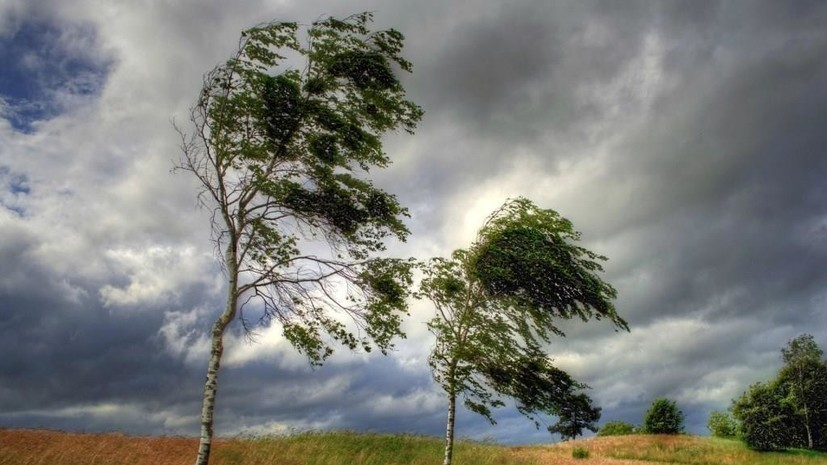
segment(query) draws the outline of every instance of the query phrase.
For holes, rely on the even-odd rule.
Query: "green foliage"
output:
[[[583,434],[584,429],[594,432],[598,432],[598,428],[596,424],[600,419],[602,408],[593,405],[592,399],[583,393],[564,396],[565,402],[560,403],[559,407],[555,411],[559,421],[548,427],[549,432],[559,434],[563,440],[572,439]]]
[[[411,64],[400,56],[404,37],[396,30],[370,31],[371,13],[361,13],[344,19],[324,18],[303,29],[291,22],[268,23],[243,31],[237,54],[205,76],[203,88],[190,116],[195,129],[191,136],[182,136],[183,157],[179,168],[192,172],[204,187],[199,199],[213,210],[213,236],[218,246],[240,312],[253,301],[264,313],[258,322],[267,325],[274,321],[283,325],[285,337],[317,365],[332,353],[331,340],[350,348],[376,346],[384,351],[390,347],[392,338],[401,334],[401,320],[411,282],[411,262],[370,258],[384,249],[386,238],[406,239],[408,231],[402,220],[408,214],[393,195],[377,188],[364,176],[370,168],[387,166],[391,161],[382,148],[381,135],[399,129],[412,133],[423,111],[407,99],[395,70],[411,71]],[[363,331],[355,332],[333,313],[346,313]],[[324,241],[331,255],[320,254],[311,241]],[[304,60],[303,67],[284,63],[287,56]],[[236,309],[231,308],[227,321],[234,320]],[[251,323],[241,314],[245,329]]]
[[[676,403],[666,398],[657,398],[652,404],[646,413],[644,419],[644,427],[646,432],[652,434],[678,434],[683,432],[684,428],[684,415],[682,411],[678,409]]]
[[[732,412],[741,423],[741,436],[750,447],[757,450],[780,450],[788,448],[806,448],[827,451],[827,363],[822,358],[824,354],[811,335],[805,334],[791,340],[781,352],[785,364],[772,382],[754,384],[737,399],[733,401]]]
[[[795,420],[803,430],[802,443],[794,445],[811,449],[827,450],[827,361],[822,360],[823,352],[810,334],[804,334],[791,340],[781,351],[785,365],[780,371],[775,381],[783,403],[793,409]]]
[[[636,433],[636,429],[634,425],[621,421],[611,421],[604,424],[597,432],[597,436],[613,436],[630,435]]]
[[[782,358],[786,365],[790,366],[794,366],[800,363],[813,362],[818,362],[822,360],[823,355],[823,351],[816,343],[813,336],[809,334],[803,334],[789,341],[787,347],[781,349]]]
[[[827,362],[814,359],[801,361],[793,366],[786,366],[781,369],[776,379],[782,403],[792,409],[795,421],[799,430],[803,429],[801,441],[792,445],[799,447],[827,451]],[[807,426],[809,427],[811,442],[807,438]]]
[[[572,449],[572,457],[576,459],[583,459],[588,458],[590,454],[588,449],[587,449],[583,447],[577,446]]]
[[[789,406],[781,402],[781,397],[777,384],[755,383],[738,399],[733,402],[732,411],[734,416],[741,424],[741,437],[750,448],[761,451],[783,450],[795,441],[798,435],[793,420],[794,413]]]
[[[479,233],[474,247],[470,271],[488,297],[520,309],[524,319],[530,320],[542,340],[548,340],[549,332],[562,335],[553,320],[577,317],[583,320],[607,318],[618,328],[628,330],[626,322],[616,314],[612,301],[617,295],[614,288],[600,279],[596,272],[603,271],[601,264],[606,258],[574,244],[580,239],[580,233],[574,230],[571,222],[550,209],[540,209],[526,198],[518,198],[509,201],[491,215]]]
[[[552,210],[540,209],[527,199],[519,198],[508,201],[488,218],[470,249],[455,251],[450,258],[433,258],[423,268],[423,277],[418,295],[429,299],[436,307],[436,315],[427,325],[437,339],[429,360],[435,379],[451,398],[462,395],[469,409],[482,415],[493,423],[492,408],[502,406],[504,397],[515,398],[519,411],[534,421],[539,428],[539,414],[558,416],[559,421],[548,429],[569,439],[581,434],[584,429],[595,430],[601,412],[581,390],[587,387],[552,365],[541,349],[553,334],[562,334],[555,325],[555,320],[579,317],[586,320],[592,317],[609,319],[617,328],[628,329],[626,323],[616,313],[611,301],[617,294],[595,274],[602,269],[597,261],[606,259],[573,244],[579,237],[570,223]]]
[[[785,364],[773,381],[753,385],[737,399],[733,400],[732,412],[741,423],[741,436],[749,447],[758,450],[780,450],[790,448],[802,448],[827,450],[827,363],[822,358],[824,353],[810,334],[804,334],[791,340],[780,352]]]
[[[713,436],[725,438],[730,437],[734,437],[738,435],[738,423],[728,412],[712,411],[708,419],[707,427]]]

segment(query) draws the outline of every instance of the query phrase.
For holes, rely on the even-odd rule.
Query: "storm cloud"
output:
[[[224,287],[210,239],[208,213],[197,206],[195,183],[184,174],[169,174],[180,154],[171,121],[184,122],[206,72],[229,56],[243,27],[274,19],[310,23],[321,15],[374,11],[377,27],[395,27],[406,35],[406,55],[415,71],[402,79],[411,98],[427,112],[415,136],[391,135],[384,143],[394,165],[371,176],[411,210],[409,242],[390,245],[390,253],[424,259],[467,246],[486,215],[509,197],[522,195],[571,219],[589,248],[609,257],[604,278],[618,288],[617,312],[630,322],[631,333],[616,333],[605,323],[564,322],[566,335],[547,347],[557,364],[590,386],[604,419],[638,423],[654,397],[673,397],[686,414],[689,432],[704,434],[708,411],[723,409],[753,382],[769,379],[781,364],[779,348],[805,331],[827,346],[827,29],[827,6],[822,2],[590,2],[379,2],[182,1],[174,4],[101,6],[97,1],[0,1],[0,335],[0,426],[160,434],[195,434],[207,353],[206,332],[222,303]],[[406,338],[389,357],[340,351],[323,367],[314,369],[282,339],[279,327],[263,328],[252,342],[234,327],[219,384],[217,434],[272,433],[327,428],[440,435],[446,401],[430,375],[426,359],[433,341],[423,324],[434,311],[424,302],[413,302]],[[457,434],[519,444],[553,439],[505,407],[493,427],[469,411],[459,412]]]

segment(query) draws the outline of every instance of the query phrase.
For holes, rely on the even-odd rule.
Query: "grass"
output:
[[[702,465],[806,465],[827,464],[827,454],[810,451],[795,450],[782,452],[761,453],[748,449],[741,441],[734,439],[725,439],[684,435],[638,435],[634,436],[605,437],[580,442],[592,442],[592,453],[604,458],[622,461],[634,461],[648,463]]]
[[[388,435],[342,432],[328,433],[305,433],[282,437],[223,439],[214,442],[211,457],[211,465],[414,465],[441,464],[443,457],[442,440],[435,438],[410,435]],[[0,430],[0,465],[101,465],[120,464],[141,465],[189,465],[194,462],[198,439],[173,437],[132,437],[119,434],[78,434],[36,430]],[[497,445],[458,440],[455,449],[455,465],[521,465],[531,463],[512,456],[509,449]]]
[[[593,438],[546,446],[507,447],[486,443],[459,441],[456,446],[454,460],[455,465],[536,465],[552,463],[560,465],[642,465],[649,464],[728,465],[827,465],[827,454],[805,451],[792,451],[780,453],[759,453],[749,450],[740,441],[688,436],[657,436],[636,435]],[[211,464],[216,465],[438,465],[442,463],[442,441],[437,438],[409,435],[388,435],[345,432],[307,433],[283,437],[221,439],[214,443]],[[36,430],[0,430],[0,465],[104,465],[117,464],[144,465],[189,465],[194,461],[197,444],[197,439],[172,437],[133,437],[120,434],[77,434]],[[575,450],[586,450],[587,458],[574,458]]]

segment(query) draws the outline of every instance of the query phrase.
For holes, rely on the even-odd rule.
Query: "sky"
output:
[[[414,70],[402,77],[408,96],[426,112],[415,135],[391,134],[383,140],[392,165],[369,176],[410,210],[408,242],[389,244],[389,253],[425,259],[468,246],[485,217],[510,197],[523,196],[570,219],[582,234],[582,245],[609,258],[603,278],[618,289],[617,310],[632,330],[616,333],[608,322],[564,322],[567,337],[554,339],[547,349],[557,365],[591,387],[588,393],[603,410],[602,420],[640,424],[646,409],[657,396],[672,398],[686,415],[687,431],[703,435],[709,411],[723,410],[752,383],[771,379],[781,366],[780,349],[792,338],[807,332],[827,348],[827,22],[827,3],[816,1],[513,1],[481,1],[158,0],[101,2],[93,0],[0,0],[0,426],[160,435],[197,435],[209,327],[222,307],[225,288],[210,239],[209,213],[197,205],[195,179],[170,170],[181,157],[172,121],[186,122],[205,73],[234,53],[241,29],[269,20],[311,22],[320,17],[374,11],[376,28],[396,28],[406,36],[405,54]],[[448,401],[432,379],[426,358],[434,342],[424,323],[434,312],[426,302],[412,302],[404,338],[388,356],[339,350],[323,367],[315,369],[282,338],[280,327],[264,328],[253,342],[242,337],[236,326],[228,339],[217,399],[216,434],[223,436],[331,429],[442,435]],[[497,426],[463,409],[457,416],[457,436],[514,444],[555,441],[509,406],[496,412]]]

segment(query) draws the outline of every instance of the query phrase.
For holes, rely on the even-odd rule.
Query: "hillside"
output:
[[[827,455],[801,451],[759,454],[748,450],[738,441],[688,436],[622,436],[603,438],[593,438],[546,446],[509,447],[464,441],[458,444],[455,457],[455,465],[537,465],[541,464],[622,465],[639,465],[649,463],[709,464],[804,465],[827,464]],[[436,438],[406,435],[382,435],[339,432],[331,433],[303,434],[278,438],[245,438],[220,440],[214,447],[213,465],[435,465],[441,464],[442,442]],[[193,462],[197,445],[197,439],[170,437],[133,437],[120,434],[79,434],[34,430],[0,430],[0,465],[106,465],[126,463],[133,465],[188,465]],[[589,450],[589,459],[574,459],[571,452],[575,446]]]

